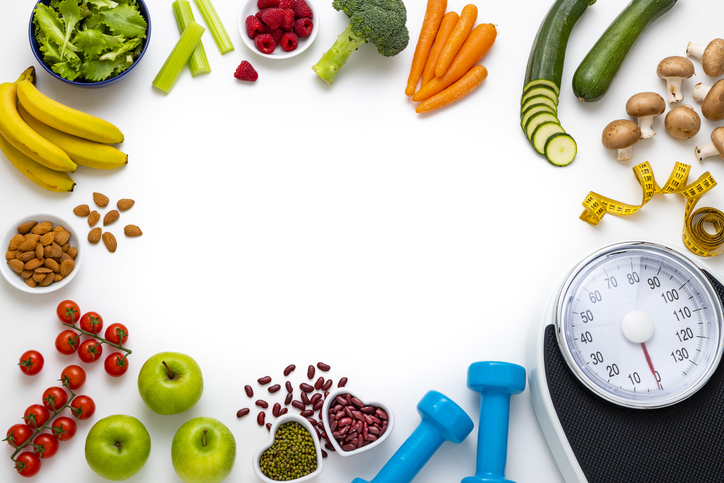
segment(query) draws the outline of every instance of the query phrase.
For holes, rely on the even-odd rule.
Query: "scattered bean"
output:
[[[296,366],[294,364],[290,364],[284,369],[283,373],[285,377],[288,376],[296,369]]]
[[[317,364],[317,368],[322,371],[329,371],[331,367],[327,364],[322,362],[318,362]]]
[[[291,403],[291,405],[300,411],[305,409],[305,405],[302,402],[297,400],[293,400]]]
[[[259,426],[264,426],[265,424],[265,413],[264,411],[260,411],[257,416],[257,422]]]
[[[310,393],[314,391],[314,387],[309,384],[305,383],[301,383],[300,386],[299,386],[302,391],[306,393]]]
[[[293,386],[291,382],[290,381],[286,381],[285,386],[288,393],[292,393],[293,391]]]
[[[320,390],[325,382],[325,381],[324,377],[319,377],[316,381],[314,385],[314,389],[316,390]]]
[[[265,401],[260,399],[256,401],[255,400],[255,405],[262,408],[268,408],[268,403]]]
[[[338,389],[339,388],[345,387],[348,381],[348,377],[344,377],[340,379],[337,385]]]
[[[287,414],[288,410],[289,409],[285,407],[281,409],[279,413],[279,416],[284,416],[282,415]]]
[[[293,395],[290,391],[290,393],[287,393],[284,404],[287,405],[289,405],[292,401]]]
[[[253,397],[254,393],[253,389],[250,385],[246,385],[244,388],[246,393],[249,398]]]
[[[272,380],[273,379],[269,376],[265,376],[258,379],[257,378],[257,382],[261,385],[265,385],[271,382]]]
[[[278,417],[280,413],[281,409],[281,404],[279,403],[275,403],[273,407],[272,413],[274,417]]]
[[[333,380],[331,379],[327,379],[324,383],[321,388],[321,390],[326,391],[327,391],[331,388],[333,384]]]
[[[281,388],[281,386],[280,384],[276,384],[269,387],[268,390],[269,393],[274,393],[278,392]]]
[[[241,408],[237,413],[237,418],[241,418],[245,416],[250,413],[250,409],[248,408]]]
[[[307,374],[308,379],[313,379],[315,374],[315,368],[313,365],[309,365],[308,367]]]
[[[306,406],[311,404],[311,400],[310,400],[308,395],[306,392],[302,392],[300,397],[302,402]]]

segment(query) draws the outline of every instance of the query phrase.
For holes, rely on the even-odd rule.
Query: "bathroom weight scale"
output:
[[[634,241],[614,244],[600,249],[581,260],[554,289],[541,324],[535,326],[531,339],[529,382],[535,411],[547,441],[566,482],[615,483],[724,482],[724,364],[720,365],[724,338],[723,321],[724,286],[709,268],[668,247],[650,242]]]

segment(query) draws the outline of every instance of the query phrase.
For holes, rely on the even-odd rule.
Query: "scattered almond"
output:
[[[92,229],[91,229],[88,235],[88,241],[93,244],[95,244],[99,242],[101,238],[102,233],[102,229],[100,227],[96,227]]]
[[[115,237],[112,233],[108,232],[103,232],[102,237],[103,241],[107,249],[112,253],[116,251],[117,247],[117,242]]]
[[[135,201],[131,199],[122,199],[117,202],[117,208],[121,211],[126,211],[132,207],[135,203]]]
[[[18,233],[24,235],[30,232],[32,229],[37,223],[36,221],[31,221],[25,223],[21,225],[17,228]]]
[[[110,224],[116,221],[120,217],[120,213],[116,210],[112,210],[107,213],[106,214],[103,219],[103,225],[105,226]]]
[[[74,208],[73,212],[78,216],[83,217],[85,217],[89,215],[91,210],[90,211],[89,205],[85,204],[81,204]]]
[[[124,228],[124,234],[129,237],[135,237],[140,236],[143,234],[141,230],[138,226],[134,225],[126,225]]]
[[[92,227],[101,219],[100,215],[97,211],[93,210],[89,215],[87,220],[90,227]]]
[[[94,202],[100,207],[105,207],[107,206],[109,202],[109,198],[106,196],[100,193],[94,192],[93,195]]]

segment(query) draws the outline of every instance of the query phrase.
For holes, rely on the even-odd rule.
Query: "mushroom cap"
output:
[[[712,131],[711,136],[711,141],[721,157],[724,158],[724,127],[718,127]]]
[[[665,111],[666,103],[662,96],[654,92],[642,92],[634,95],[626,102],[626,110],[627,114],[633,117],[652,116],[656,116],[660,115]]]
[[[680,56],[671,56],[663,59],[657,66],[657,76],[662,79],[669,77],[673,77],[690,78],[694,73],[694,65],[688,58]]]
[[[703,101],[701,106],[702,114],[707,120],[714,121],[719,121],[724,119],[724,79],[718,81],[711,87]]]
[[[701,119],[694,109],[688,105],[682,105],[670,110],[665,117],[665,127],[671,136],[677,139],[689,139],[695,136],[698,132],[701,126]]]
[[[702,57],[702,67],[705,74],[712,77],[717,77],[724,74],[724,39],[718,38],[711,41],[704,50]]]
[[[624,119],[611,121],[604,129],[602,133],[602,143],[605,148],[613,150],[626,148],[631,146],[637,142],[640,138],[641,132],[638,124],[630,120]]]

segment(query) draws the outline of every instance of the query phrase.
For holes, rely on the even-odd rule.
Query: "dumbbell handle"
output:
[[[510,393],[487,393],[482,396],[478,433],[476,477],[491,476],[497,478],[503,478],[506,464],[510,406]]]

